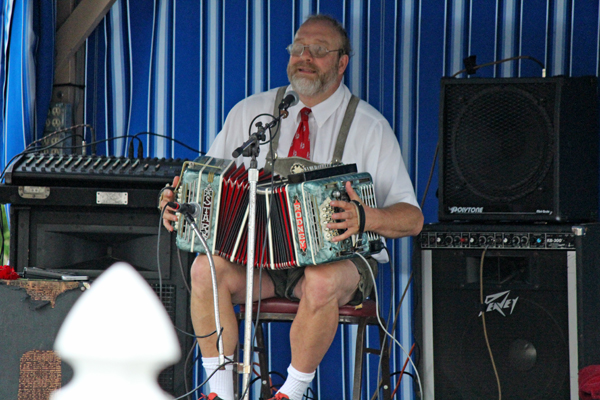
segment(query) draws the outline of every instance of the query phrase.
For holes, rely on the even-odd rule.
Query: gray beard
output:
[[[322,92],[323,82],[319,79],[313,80],[304,78],[300,78],[296,76],[291,76],[290,81],[292,88],[298,93],[303,96],[312,97]]]
[[[299,94],[306,97],[312,97],[325,92],[329,90],[336,81],[336,70],[333,69],[324,75],[318,76],[315,80],[299,77],[296,74],[292,75],[288,74],[288,78],[293,89]]]

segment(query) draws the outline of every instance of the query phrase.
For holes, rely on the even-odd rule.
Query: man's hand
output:
[[[178,218],[173,211],[175,211],[172,208],[167,206],[163,214],[163,225],[169,232],[173,232],[174,228],[170,223],[175,222],[179,219]],[[165,207],[168,202],[174,201],[175,196],[172,190],[166,188],[162,193],[160,200],[160,207],[162,211]],[[179,176],[175,176],[172,183],[171,187],[177,187],[179,180]]]
[[[347,229],[344,233],[332,238],[332,242],[338,242],[346,239],[353,235],[358,233],[360,225],[359,216],[357,205],[351,202],[341,201],[331,201],[331,206],[343,209],[344,211],[332,214],[332,219],[340,222],[328,223],[327,226],[330,229],[336,229],[340,230]],[[345,187],[350,200],[355,200],[362,204],[365,211],[365,216],[369,212],[370,208],[364,204],[352,187],[350,181],[347,181]],[[363,225],[366,226],[366,220]]]
[[[376,233],[383,237],[392,239],[397,238],[418,235],[422,228],[424,219],[422,212],[419,208],[408,203],[401,202],[382,208],[372,208],[365,205],[352,188],[350,182],[346,182],[346,189],[350,199],[357,201],[363,206],[365,218],[363,222],[363,230]],[[333,238],[332,242],[338,242],[358,233],[360,228],[359,215],[357,205],[351,202],[341,201],[332,201],[331,206],[336,207],[344,211],[332,214],[332,219],[338,221],[327,224],[327,227],[331,229],[347,229],[344,233]]]

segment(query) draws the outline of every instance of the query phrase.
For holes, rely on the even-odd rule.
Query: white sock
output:
[[[288,396],[290,400],[301,400],[308,387],[314,378],[316,370],[311,373],[304,373],[297,370],[290,364],[287,370],[288,374],[287,378],[284,384],[280,389],[279,392],[284,394]]]
[[[218,369],[219,365],[219,357],[202,357],[202,364],[208,377],[214,372],[214,374],[208,381],[210,393],[216,393],[222,400],[234,400],[233,383],[233,364],[229,364],[225,365],[225,369]],[[233,355],[227,357],[227,359],[233,359]]]

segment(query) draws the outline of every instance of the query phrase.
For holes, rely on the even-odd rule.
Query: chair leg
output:
[[[353,388],[353,400],[360,400],[362,392],[362,370],[366,353],[373,353],[379,355],[381,364],[381,371],[383,395],[383,400],[391,400],[391,384],[389,358],[390,356],[390,345],[388,342],[385,348],[382,347],[386,339],[386,335],[382,328],[377,324],[379,332],[379,350],[367,348],[366,339],[366,329],[368,325],[366,319],[361,319],[357,327],[356,348],[355,353],[356,353]]]
[[[379,326],[380,340],[380,351],[382,380],[383,396],[384,400],[391,400],[391,390],[390,367],[390,362],[389,364],[391,341],[386,342],[387,338],[385,331]],[[385,348],[383,347],[385,343]]]
[[[272,397],[271,394],[270,381],[267,351],[265,344],[264,337],[263,324],[258,322],[256,330],[256,351],[258,351],[259,364],[260,368],[261,384],[261,397],[265,399]]]
[[[357,326],[356,346],[355,355],[355,365],[354,374],[353,391],[352,400],[360,400],[361,396],[362,386],[362,369],[364,361],[365,346],[365,337],[367,322],[365,318],[361,318]]]
[[[234,376],[233,380],[234,384],[234,398],[237,399],[240,397],[240,376],[238,372],[238,368],[237,367],[239,363],[240,344],[239,342],[236,346],[234,353],[233,362],[234,360],[234,371],[233,369]]]

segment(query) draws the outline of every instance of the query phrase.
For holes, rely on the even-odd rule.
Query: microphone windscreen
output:
[[[295,106],[299,102],[299,98],[298,94],[294,91],[293,90],[288,92],[287,96],[293,96],[293,100],[290,103],[289,107]]]
[[[298,104],[299,100],[299,97],[297,93],[293,91],[289,91],[282,100],[280,104],[279,105],[279,109],[282,110],[287,110],[288,108]]]

